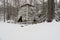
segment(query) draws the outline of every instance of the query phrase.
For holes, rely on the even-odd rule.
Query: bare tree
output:
[[[48,0],[48,9],[47,18],[47,22],[52,22],[52,21],[54,18],[54,11],[55,5],[54,0]]]
[[[11,19],[10,18],[9,13],[8,14],[9,10],[8,5],[8,0],[7,1],[7,20]]]
[[[20,0],[15,0],[15,4],[17,13],[18,15],[20,4]]]
[[[5,21],[5,0],[4,1],[4,23]]]
[[[60,0],[59,1],[59,9],[60,7]]]

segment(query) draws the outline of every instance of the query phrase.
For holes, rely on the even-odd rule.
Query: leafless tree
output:
[[[7,20],[11,19],[10,18],[9,13],[9,9],[8,4],[9,6],[8,1],[8,0],[7,1]]]
[[[18,15],[20,4],[20,0],[15,0],[16,12]]]
[[[54,0],[48,0],[48,9],[47,18],[47,22],[52,22],[52,21],[54,18],[54,11],[55,5]]]
[[[5,0],[4,1],[4,23],[5,21]]]

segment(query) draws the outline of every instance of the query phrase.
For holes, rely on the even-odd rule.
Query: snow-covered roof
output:
[[[21,6],[22,7],[23,7],[27,5],[29,6],[36,7],[34,5],[26,4]]]
[[[39,4],[42,3],[38,0],[21,0],[20,3],[21,5],[28,4],[34,5],[35,3]]]

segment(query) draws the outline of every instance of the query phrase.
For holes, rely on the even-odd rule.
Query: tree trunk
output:
[[[60,9],[60,0],[59,1],[59,6],[58,6]]]
[[[47,22],[52,22],[54,18],[54,11],[55,5],[54,0],[48,0],[48,9],[47,18]]]
[[[4,1],[4,23],[5,21],[5,0]]]
[[[10,20],[10,13],[9,15],[10,11],[10,8],[8,2],[10,0],[7,0],[7,14],[6,18],[7,16],[7,21]]]

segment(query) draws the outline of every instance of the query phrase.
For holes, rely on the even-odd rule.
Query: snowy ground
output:
[[[37,24],[31,25],[27,25],[26,27],[26,25],[23,27],[20,26],[22,25],[17,24],[5,23],[1,22],[0,25],[0,40],[60,40],[60,22],[56,22],[54,21],[51,23],[46,23],[48,22]]]

